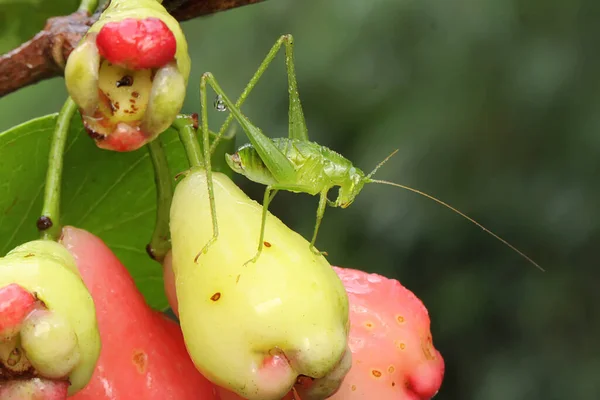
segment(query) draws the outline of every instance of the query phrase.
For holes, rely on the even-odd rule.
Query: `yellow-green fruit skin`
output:
[[[271,349],[278,349],[285,353],[293,369],[294,376],[286,376],[279,400],[293,384],[298,374],[319,378],[331,371],[345,352],[349,327],[347,296],[343,285],[325,258],[312,252],[307,241],[269,213],[267,218],[265,240],[271,246],[265,246],[257,262],[244,265],[256,252],[261,221],[262,206],[249,198],[225,175],[214,172],[213,177],[219,232],[218,240],[194,262],[196,256],[213,235],[205,172],[201,169],[191,169],[176,188],[171,210],[171,226],[173,265],[181,325],[188,350],[196,366],[208,379],[249,399],[277,399],[277,395],[269,396],[262,386],[265,382],[260,375],[261,364]]]
[[[62,246],[55,242],[47,240],[36,240],[24,244],[12,250],[4,258],[0,258],[0,288],[13,283],[18,284],[30,292],[35,294],[50,310],[66,318],[75,332],[80,352],[80,359],[77,365],[69,375],[70,386],[68,392],[70,396],[82,389],[90,380],[100,353],[101,343],[97,325],[95,308],[93,300],[77,270],[75,261],[69,252]]]

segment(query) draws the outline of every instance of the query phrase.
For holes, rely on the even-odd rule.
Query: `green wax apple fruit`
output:
[[[255,255],[261,222],[262,206],[251,199],[224,174],[214,172],[213,177],[219,232],[218,239],[196,261],[196,257],[213,235],[205,170],[193,167],[176,187],[171,210],[172,262],[181,326],[188,351],[199,371],[211,381],[250,400],[279,400],[293,387],[299,375],[319,380],[333,373],[340,376],[339,368],[349,368],[349,356],[345,357],[349,327],[349,304],[343,284],[325,258],[312,252],[307,241],[270,213],[267,217],[264,249],[255,263],[244,264]]]

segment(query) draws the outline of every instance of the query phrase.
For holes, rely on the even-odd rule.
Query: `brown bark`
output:
[[[44,80],[62,75],[66,59],[70,53],[88,29],[98,19],[99,13],[89,16],[81,12],[77,12],[67,16],[50,18],[43,30],[19,47],[5,54],[0,57],[0,97],[22,88]],[[187,20],[197,17],[264,1],[265,0],[164,0],[163,4],[175,18],[181,21]]]
[[[188,20],[200,16],[211,14],[222,11],[243,6],[261,2],[265,0],[183,0],[164,0],[163,4],[168,11],[176,18],[180,21]]]

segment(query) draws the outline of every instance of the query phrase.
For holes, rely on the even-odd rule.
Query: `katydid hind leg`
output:
[[[194,261],[196,262],[201,254],[206,254],[210,246],[215,243],[218,238],[219,233],[218,228],[218,223],[216,209],[216,204],[214,194],[214,188],[212,176],[211,157],[209,138],[210,133],[208,127],[206,81],[203,76],[200,83],[201,111],[201,127],[203,142],[203,149],[204,167],[206,174],[208,193],[213,230],[213,236],[204,246],[201,251],[197,254]]]
[[[271,186],[267,186],[264,194],[263,203],[263,207],[261,219],[261,224],[259,236],[259,240],[256,254],[249,260],[244,263],[244,267],[245,266],[250,263],[253,263],[257,261],[263,249],[267,215],[268,211],[268,207],[271,201],[274,197],[278,190],[274,189]]]
[[[265,191],[263,198],[263,208],[261,220],[261,226],[259,236],[259,242],[257,248],[257,252],[253,258],[244,263],[244,266],[250,263],[256,262],[260,255],[263,249],[266,226],[266,221],[268,213],[268,208],[271,202],[279,190],[306,192],[307,188],[303,186],[295,185],[269,185]],[[324,211],[321,211],[321,220]],[[326,200],[326,192],[324,195]],[[311,250],[313,247],[311,244]]]
[[[327,255],[327,253],[316,250],[315,244],[319,228],[323,218],[324,214],[328,201],[327,194],[327,190],[320,192],[319,204],[317,212],[316,221],[312,239],[310,243],[310,248],[313,253],[321,255]]]
[[[285,60],[288,79],[289,105],[289,121],[288,134],[290,139],[294,139],[302,141],[308,141],[308,132],[302,106],[299,95],[295,69],[294,56],[294,40],[292,35],[285,35]]]
[[[240,95],[235,104],[237,108],[241,107],[264,73],[268,68],[278,54],[281,47],[285,42],[285,52],[286,68],[288,76],[288,83],[290,96],[290,138],[294,138],[302,140],[308,140],[306,126],[302,109],[300,105],[294,68],[293,61],[293,37],[290,35],[282,35],[272,47]],[[218,143],[233,120],[234,114],[229,114],[219,130],[215,138],[211,147],[211,154],[215,150]],[[293,120],[298,128],[291,129]],[[301,132],[305,132],[303,137]]]
[[[295,182],[297,173],[293,165],[288,159],[262,131],[251,122],[231,101],[220,87],[214,76],[210,73],[205,73],[202,77],[202,81],[208,83],[218,95],[220,95],[223,101],[229,110],[234,116],[246,134],[259,155],[273,176],[277,181],[282,183],[289,182]]]

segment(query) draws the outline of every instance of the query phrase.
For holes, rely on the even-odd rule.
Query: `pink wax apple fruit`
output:
[[[77,267],[96,304],[97,316],[102,345],[99,361],[89,384],[72,399],[77,400],[111,400],[115,399],[174,400],[219,400],[215,387],[197,371],[187,353],[179,326],[161,313],[148,307],[127,270],[101,239],[83,230],[70,227],[64,227],[61,242],[76,260]]]
[[[19,332],[23,321],[28,314],[32,311],[35,305],[36,301],[35,297],[28,291],[18,285],[13,283],[0,289],[0,341],[4,341],[9,340]]]
[[[431,335],[429,314],[422,302],[410,291],[395,280],[357,270],[333,267],[344,285],[349,296],[351,325],[348,343],[352,354],[352,366],[337,392],[328,399],[335,400],[420,400],[431,399],[440,389],[444,374],[444,360],[440,353],[434,348]],[[172,308],[176,313],[177,307],[171,252],[164,260],[165,289]],[[294,388],[295,393],[289,392],[285,399],[304,400],[314,398],[314,388],[315,382],[302,376]],[[218,388],[222,400],[238,400],[243,398],[222,388]]]
[[[7,382],[0,383],[0,400],[65,400],[67,397],[67,393],[69,385],[68,381],[62,381],[50,380],[42,378],[33,378],[24,380],[14,380]]]
[[[349,296],[351,325],[349,343],[353,358],[353,365],[336,394],[330,398],[334,400],[366,400],[370,399],[387,400],[420,400],[431,399],[440,390],[444,374],[444,361],[440,353],[433,347],[429,315],[421,300],[395,280],[357,270],[333,267],[342,280]]]
[[[78,392],[89,382],[100,353],[100,338],[96,321],[95,306],[92,298],[76,269],[72,256],[58,243],[47,240],[34,240],[16,247],[0,260],[0,399],[39,400],[61,400]]]

